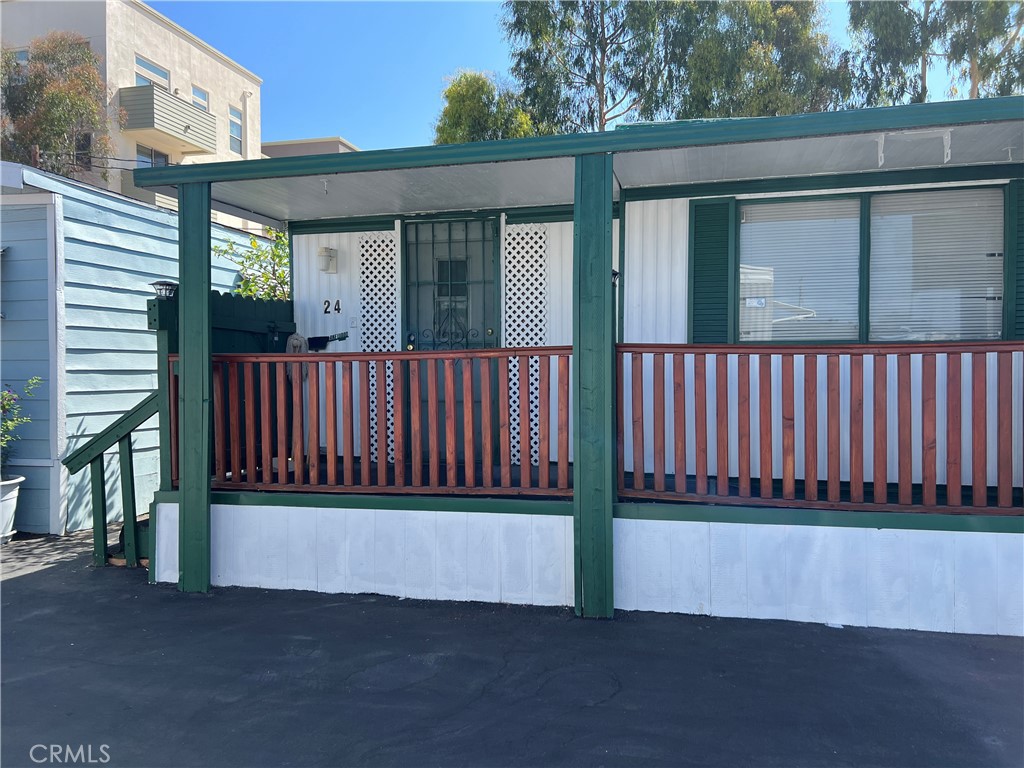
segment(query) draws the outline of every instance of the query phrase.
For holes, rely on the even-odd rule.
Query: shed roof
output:
[[[485,209],[499,209],[572,204],[575,156],[614,152],[615,192],[668,185],[985,165],[1011,166],[1018,177],[1024,168],[1024,96],[985,99],[777,117],[643,124],[605,133],[579,134],[465,144],[138,169],[134,174],[137,186],[165,188],[192,182],[212,183],[213,207],[272,222]]]

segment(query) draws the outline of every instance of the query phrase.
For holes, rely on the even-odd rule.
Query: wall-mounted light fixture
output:
[[[619,271],[613,268],[612,271],[612,285],[615,289],[618,285],[620,275]]]
[[[157,299],[168,299],[174,297],[178,284],[172,281],[160,280],[150,284],[156,294]]]
[[[328,247],[320,247],[318,251],[318,259],[320,272],[328,274],[337,274],[337,253],[336,249]]]

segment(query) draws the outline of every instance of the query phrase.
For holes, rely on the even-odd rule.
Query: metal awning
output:
[[[136,172],[136,185],[170,189],[168,185],[192,181],[211,182],[214,208],[270,223],[370,216],[399,216],[436,212],[572,205],[576,155],[614,152],[615,191],[673,185],[983,165],[1024,166],[1024,96],[767,118],[687,121],[630,127],[612,132],[456,145],[143,169]]]

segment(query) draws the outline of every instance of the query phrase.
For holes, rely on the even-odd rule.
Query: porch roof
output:
[[[1013,164],[1024,169],[1024,97],[999,98],[775,117],[685,121],[627,126],[616,131],[465,144],[151,168],[135,170],[135,185],[170,191],[180,183],[211,183],[213,208],[274,224],[335,218],[405,215],[434,212],[569,205],[573,202],[575,156],[615,152],[615,196],[623,190],[685,184],[931,168]]]

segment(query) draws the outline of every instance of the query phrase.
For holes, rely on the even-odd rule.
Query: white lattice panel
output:
[[[533,347],[545,345],[547,340],[548,292],[547,269],[547,230],[544,224],[505,225],[503,236],[504,338],[506,347]],[[539,464],[539,358],[531,358],[529,365],[529,406],[531,433],[530,464]],[[513,359],[510,364],[510,425],[512,462],[522,463],[519,436],[520,411],[519,372],[518,361]]]
[[[362,235],[359,240],[360,261],[359,276],[360,308],[360,350],[367,352],[389,352],[395,350],[399,333],[399,299],[397,246],[394,232],[376,232]],[[376,456],[378,448],[376,363],[369,363],[370,439],[371,457],[361,457],[365,462]],[[387,412],[387,456],[389,462],[394,462],[393,394],[394,390],[392,362],[386,363]]]

